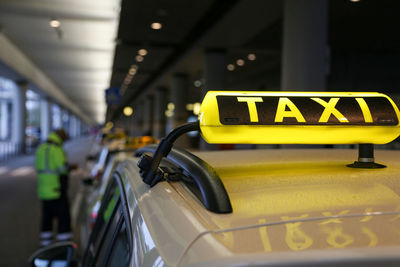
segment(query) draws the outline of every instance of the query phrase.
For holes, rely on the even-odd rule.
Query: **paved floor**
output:
[[[35,173],[33,167],[34,155],[18,157],[4,162],[0,162],[0,266],[29,266],[27,263],[28,257],[38,248],[39,242],[40,203],[36,196],[36,190],[37,182]],[[80,179],[88,173],[83,169],[85,160],[91,145],[91,139],[87,138],[81,138],[70,141],[65,145],[69,162],[80,164],[80,169],[71,173],[70,180],[70,199],[72,199],[77,191]]]

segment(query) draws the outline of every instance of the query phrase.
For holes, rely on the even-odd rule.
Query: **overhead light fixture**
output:
[[[256,59],[256,55],[254,53],[250,53],[251,54],[248,54],[247,58],[249,59],[247,60],[254,61]]]
[[[201,105],[201,103],[197,102],[193,104],[193,114],[197,116],[198,114],[199,116]]]
[[[56,28],[60,27],[60,23],[61,24],[59,20],[55,19],[51,19],[49,22],[50,27],[55,28]]]
[[[235,69],[235,65],[231,64],[228,64],[227,66],[227,70],[230,71],[236,70]]]
[[[166,110],[165,112],[165,116],[169,118],[172,117],[173,117],[174,113],[174,111],[172,110]]]
[[[139,55],[142,56],[146,56],[148,53],[149,52],[145,49],[139,49],[138,52]]]
[[[203,83],[199,80],[195,80],[197,81],[194,81],[194,86],[196,87],[200,87],[202,84]]]
[[[236,62],[237,65],[240,66],[244,66],[245,65],[245,61],[242,59],[238,59]]]
[[[169,104],[168,102],[167,109],[169,110],[173,110],[171,111],[175,110],[175,104],[171,102]]]
[[[193,111],[193,106],[195,106],[191,103],[187,104],[186,105],[186,110],[189,111]]]
[[[135,75],[136,73],[136,69],[130,69],[129,72],[130,75]]]
[[[360,0],[350,0],[350,2],[360,2]]]
[[[151,23],[151,28],[155,30],[160,30],[162,28],[162,24],[158,22],[155,22]]]
[[[124,115],[128,117],[132,115],[133,114],[133,110],[132,107],[128,106],[126,106],[123,110]]]
[[[140,55],[137,55],[135,59],[136,59],[137,62],[142,62],[144,59],[144,57]]]
[[[113,122],[110,121],[106,123],[105,127],[106,129],[110,129],[114,126]]]

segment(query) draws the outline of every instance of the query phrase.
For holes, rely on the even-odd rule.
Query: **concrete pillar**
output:
[[[326,77],[328,70],[327,26],[328,20],[328,0],[285,0],[284,5],[284,10],[282,62],[282,69],[281,86],[282,90],[325,90],[326,86]]]
[[[173,104],[174,109],[171,109],[171,104],[169,108],[171,112],[172,110],[172,115],[169,119],[169,127],[167,134],[172,130],[181,125],[187,123],[188,113],[186,109],[188,89],[189,86],[187,74],[181,73],[177,73],[173,75],[171,83],[170,99],[169,103]],[[189,148],[190,144],[189,140],[186,134],[177,139],[175,144],[183,148]]]
[[[54,130],[58,129],[62,127],[62,114],[61,109],[58,105],[53,103],[51,108],[52,112],[52,130]]]
[[[154,116],[153,107],[154,100],[152,95],[147,95],[144,100],[143,111],[143,135],[153,135],[153,120]]]
[[[133,108],[134,108],[134,115],[133,113],[134,119],[134,124],[133,135],[136,136],[142,136],[143,134],[143,125],[144,113],[143,115],[144,109],[144,103],[143,98],[140,98],[136,103]]]
[[[9,133],[8,131],[9,127],[8,123],[9,121],[8,117],[9,119],[8,101],[0,101],[0,140],[5,140],[9,137]]]
[[[83,129],[82,124],[80,119],[76,117],[76,136],[78,137],[82,136],[82,131],[83,133],[82,129],[82,127]]]
[[[206,94],[208,90],[224,90],[226,87],[226,76],[227,70],[226,68],[227,64],[226,51],[222,49],[210,49],[205,51],[204,58],[204,86],[201,93],[201,99],[203,99]],[[201,137],[200,139],[200,146],[199,146],[201,150],[216,150],[217,146],[206,143]]]
[[[77,123],[76,123],[77,121],[75,115],[70,114],[69,118],[69,122],[67,123],[69,123],[68,132],[71,139],[76,137],[77,135],[77,131],[76,126],[77,128]]]
[[[160,139],[166,135],[166,119],[165,112],[167,108],[167,89],[163,87],[159,87],[158,89],[157,87],[154,97],[154,125],[153,127],[154,131],[153,136]]]
[[[172,78],[170,101],[174,105],[173,116],[171,117],[172,129],[176,128],[176,127],[186,123],[187,122],[188,114],[186,108],[187,101],[188,83],[188,76],[185,74],[178,73],[180,74],[175,74]]]
[[[226,71],[227,73],[226,65],[227,67],[226,51],[222,49],[210,49],[205,51],[204,58],[204,86],[202,90],[201,97],[203,99],[208,90],[224,90],[226,85]]]
[[[47,99],[42,97],[41,102],[40,126],[41,134],[41,141],[46,141],[51,130],[52,120],[52,111],[51,106],[52,106],[51,102]]]
[[[26,94],[28,83],[24,82],[20,82],[16,88],[14,94],[12,114],[12,141],[18,151],[24,153],[25,151],[25,139],[26,117],[26,109],[25,105],[26,101]]]
[[[62,108],[61,111],[62,124],[62,128],[67,132],[65,133],[69,133],[70,132],[69,128],[70,126],[69,122],[70,118],[70,114],[69,114],[68,110]]]

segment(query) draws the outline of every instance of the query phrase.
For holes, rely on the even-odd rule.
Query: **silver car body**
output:
[[[299,150],[265,150],[206,152],[196,153],[199,157],[211,164],[220,176],[231,199],[233,212],[229,214],[217,214],[206,210],[197,198],[180,182],[162,182],[151,188],[142,182],[137,165],[138,158],[130,158],[116,169],[123,181],[131,220],[133,239],[131,266],[246,266],[250,265],[269,266],[331,266],[351,264],[355,266],[396,266],[400,261],[399,251],[400,247],[400,162],[400,151],[377,151],[377,160],[387,165],[386,169],[353,169],[345,166],[354,160],[356,152],[351,150]]]

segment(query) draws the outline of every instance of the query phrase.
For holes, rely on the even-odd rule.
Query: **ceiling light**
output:
[[[145,49],[140,49],[139,51],[138,49],[138,54],[141,56],[146,56],[148,53],[149,52]]]
[[[133,114],[133,110],[132,107],[128,106],[126,106],[123,110],[124,115],[128,117],[132,115]]]
[[[110,129],[114,126],[113,122],[110,121],[106,123],[105,127],[106,129]]]
[[[188,104],[186,104],[186,110],[191,111],[193,111],[193,107],[194,105],[190,103]]]
[[[360,2],[360,0],[350,0],[350,2]]]
[[[154,22],[151,24],[151,28],[155,30],[160,30],[162,28],[162,24],[158,22]]]
[[[136,70],[135,68],[131,68],[129,71],[130,76],[131,75],[135,75],[137,71]]]
[[[144,57],[140,55],[137,55],[135,59],[136,59],[137,62],[142,62],[144,59]]]
[[[174,113],[174,111],[172,110],[166,110],[165,112],[165,116],[169,118],[172,117],[173,117]]]
[[[60,27],[60,21],[55,19],[51,19],[49,22],[49,23],[52,28],[56,28]]]
[[[200,80],[196,80],[195,82],[194,80],[194,86],[196,87],[200,87],[202,84]]]
[[[201,103],[197,102],[193,104],[193,114],[197,116],[198,114],[199,116],[201,105]]]
[[[256,55],[254,53],[250,53],[251,54],[248,54],[247,58],[249,59],[247,60],[254,61],[256,59]]]
[[[237,65],[240,66],[244,66],[245,62],[243,59],[238,59],[236,62]]]
[[[235,69],[235,65],[231,64],[228,64],[227,67],[228,72],[229,71],[233,71]]]
[[[167,109],[169,110],[173,110],[171,111],[175,110],[175,106],[174,103],[170,102],[169,104],[168,102]]]
[[[127,76],[124,81],[124,84],[129,85],[132,81],[132,76]]]

